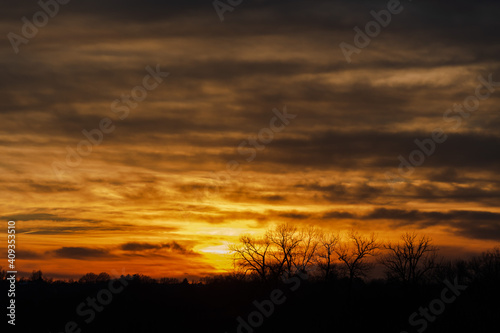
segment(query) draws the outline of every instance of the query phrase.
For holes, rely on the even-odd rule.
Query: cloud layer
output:
[[[360,1],[248,1],[225,13],[222,23],[210,1],[101,1],[69,2],[15,54],[7,37],[0,47],[1,149],[2,220],[16,220],[24,238],[27,269],[40,267],[40,256],[54,259],[47,267],[58,274],[79,268],[74,259],[146,267],[155,264],[137,258],[152,255],[179,275],[228,269],[230,263],[214,249],[246,232],[259,233],[273,223],[287,221],[300,224],[317,224],[330,229],[360,228],[391,240],[408,227],[428,233],[445,246],[465,246],[469,252],[484,249],[500,242],[500,154],[499,86],[468,117],[453,108],[475,93],[479,75],[500,83],[499,1],[402,2],[403,12],[392,17],[390,24],[347,64],[339,46],[341,42],[354,44],[355,26],[362,28],[373,18],[369,12],[385,9],[386,2]],[[130,113],[123,120],[112,108],[113,101],[126,98],[156,64],[171,74],[134,107],[126,103]],[[40,7],[36,4],[2,2],[0,32],[22,34],[23,16],[31,20]],[[448,138],[411,173],[401,173],[399,156],[407,160],[418,147],[414,140],[426,140],[439,127]],[[115,128],[74,167],[67,165],[68,149],[76,151],[79,143],[88,139],[82,132],[98,129],[103,118],[109,118]],[[296,117],[264,145],[262,133],[275,115],[272,110],[285,108]],[[237,150],[241,143],[261,142],[248,150]],[[238,172],[228,173],[229,161],[238,161]],[[63,178],[54,173],[53,162],[63,166]],[[400,178],[387,182],[387,173]],[[195,261],[186,264],[186,255]],[[253,150],[255,159],[247,161]]]

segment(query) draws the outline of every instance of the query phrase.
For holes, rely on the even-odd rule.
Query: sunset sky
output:
[[[33,23],[33,15],[42,9],[35,1],[2,1],[0,61],[1,73],[0,167],[2,238],[6,233],[8,219],[17,221],[18,271],[27,272],[38,269],[55,278],[76,278],[87,272],[116,271],[154,276],[195,277],[231,270],[231,261],[226,252],[226,244],[246,233],[258,235],[277,223],[286,222],[299,226],[315,225],[329,231],[344,231],[354,228],[363,233],[376,233],[381,240],[394,240],[409,229],[429,235],[445,254],[470,255],[500,244],[500,85],[478,90],[486,96],[476,111],[465,117],[450,109],[476,93],[479,76],[500,83],[500,1],[401,1],[402,11],[348,63],[339,45],[343,42],[354,45],[355,27],[363,28],[373,18],[369,12],[387,9],[387,1],[283,1],[247,0],[225,13],[222,23],[211,1],[75,1],[68,1],[28,42],[19,44],[17,55],[7,35],[12,32],[22,37],[23,16]],[[412,173],[388,182],[387,173],[401,176],[399,155],[407,160],[417,147],[414,141],[429,139],[438,127],[448,136]],[[107,117],[115,128],[78,163],[67,165],[67,146],[75,152],[86,131],[97,129]],[[145,81],[154,87],[137,105],[114,102],[144,83],[144,76],[158,67],[163,76]],[[274,118],[285,111],[291,116],[283,121]],[[273,122],[280,131],[268,130]],[[254,149],[251,140],[260,140]]]

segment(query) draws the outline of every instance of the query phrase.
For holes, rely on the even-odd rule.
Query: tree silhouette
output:
[[[103,282],[108,282],[111,278],[109,274],[105,272],[101,272],[96,278],[96,282],[98,283]]]
[[[500,281],[500,246],[495,248],[487,251],[476,257],[471,260],[470,265],[470,270],[472,271],[474,279],[483,281],[490,282]]]
[[[244,236],[240,237],[240,244],[233,244],[229,245],[229,249],[233,254],[233,258],[235,266],[243,269],[244,273],[252,272],[259,276],[262,281],[266,281],[269,270],[268,257],[268,253],[271,243],[267,237],[260,238],[256,238],[249,236]]]
[[[323,273],[324,279],[328,280],[332,279],[335,275],[335,264],[337,257],[335,257],[335,249],[338,244],[339,240],[339,236],[333,233],[328,233],[320,236],[319,241],[319,249],[317,255],[316,260],[318,267]]]
[[[374,266],[366,261],[367,257],[377,255],[377,250],[380,246],[377,241],[374,234],[368,237],[362,236],[357,232],[351,231],[348,236],[347,240],[339,245],[335,250],[347,273],[349,280],[349,292],[351,291],[354,278],[366,276],[366,273]]]
[[[319,235],[320,233],[318,229],[314,227],[310,227],[299,231],[299,244],[295,248],[292,254],[292,259],[296,270],[303,273],[307,272],[307,267],[312,263],[314,259],[317,254],[319,243]]]
[[[386,273],[389,279],[397,279],[405,283],[418,284],[430,271],[436,267],[437,249],[432,244],[432,239],[424,235],[419,237],[416,233],[407,232],[400,237],[402,241],[395,244],[389,243],[383,246],[390,252],[381,259],[381,263],[386,267]]]
[[[30,281],[35,282],[43,282],[43,274],[41,270],[35,271],[37,270],[33,270],[30,279]]]
[[[80,278],[78,282],[81,283],[96,283],[97,281],[98,275],[95,274],[95,273],[89,272],[91,273],[87,273]]]
[[[176,278],[162,277],[159,281],[160,284],[178,284],[180,283],[179,279]]]
[[[294,274],[298,272],[306,272],[315,260],[315,256],[319,245],[318,239],[319,231],[315,228],[299,229],[288,224],[281,224],[273,229],[267,231],[265,235],[261,238],[257,238],[249,236],[241,236],[239,244],[230,244],[229,248],[233,255],[235,267],[243,270],[244,274],[251,272],[258,276],[260,280],[265,281],[271,278],[281,278],[285,273]]]
[[[292,273],[292,269],[294,266],[294,252],[299,245],[301,240],[297,227],[292,226],[286,223],[278,225],[275,229],[270,230],[266,233],[266,237],[273,246],[271,249],[270,253],[274,261],[270,267],[275,277],[282,276],[285,271]]]

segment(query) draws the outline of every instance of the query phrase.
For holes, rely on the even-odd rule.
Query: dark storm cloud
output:
[[[62,6],[68,13],[83,13],[89,15],[102,15],[110,19],[121,19],[125,17],[138,22],[149,22],[155,19],[163,20],[175,18],[177,16],[215,15],[216,23],[219,23],[211,1],[203,0],[192,0],[188,2],[177,1],[171,2],[156,0],[147,0],[139,2],[132,0],[110,0],[105,2],[93,0],[82,2],[71,2],[71,4]],[[328,9],[336,9],[341,11],[330,13],[334,17],[339,19],[344,12],[351,11],[353,18],[346,18],[340,22],[350,27],[354,20],[364,16],[368,16],[369,10],[378,8],[383,9],[387,2],[364,0],[347,3],[336,1],[319,0],[314,1],[296,0],[274,0],[272,1],[259,1],[245,2],[237,6],[234,13],[228,12],[227,17],[245,17],[245,13],[257,11],[271,13],[273,19],[279,18],[283,20],[291,16],[299,20],[298,24],[318,22],[319,17],[321,23],[327,22],[328,14],[324,12]],[[423,26],[445,26],[452,23],[458,27],[463,23],[476,22],[481,19],[491,24],[496,23],[495,18],[490,11],[498,7],[498,3],[493,0],[483,0],[475,1],[473,6],[467,0],[437,2],[429,0],[422,0],[417,3],[402,3],[406,10],[411,12],[414,16],[409,15],[401,22],[409,25],[424,16]],[[38,8],[37,4],[13,3],[5,8],[5,12],[10,14],[14,12],[21,13],[28,10],[34,10]],[[226,20],[230,23],[238,20]],[[9,3],[4,0],[0,3]]]
[[[18,233],[37,235],[56,235],[67,234],[69,235],[77,233],[82,234],[86,233],[101,232],[105,233],[108,232],[123,232],[126,227],[128,231],[134,227],[130,225],[121,225],[116,223],[110,226],[91,226],[93,225],[85,226],[58,226],[36,227],[25,227]]]
[[[311,217],[311,214],[307,214],[295,212],[290,212],[286,213],[282,213],[278,214],[278,216],[289,219],[296,220],[300,220],[307,219]]]
[[[280,139],[273,143],[272,148],[273,152],[268,154],[264,153],[258,157],[266,161],[286,163],[296,166],[311,166],[311,165],[336,168],[369,167],[395,167],[399,165],[398,156],[401,155],[407,159],[409,154],[418,147],[413,143],[417,139],[422,140],[429,137],[431,133],[390,133],[370,132],[332,133],[317,134],[305,139]],[[500,165],[500,155],[492,152],[500,151],[500,137],[476,134],[449,134],[448,140],[442,144],[437,144],[435,153],[426,159],[425,167],[473,167],[480,168],[487,167],[491,168]],[[343,191],[340,187],[335,191]]]
[[[497,220],[489,222],[487,221],[476,221],[478,222],[461,221],[452,226],[458,228],[457,234],[464,237],[468,238],[485,240],[489,240],[500,241],[500,219],[497,216]]]
[[[428,177],[429,180],[439,182],[456,182],[460,181],[459,174],[456,168],[452,167],[448,167],[450,168],[443,168],[435,172],[432,172]]]
[[[308,167],[340,169],[361,168],[397,168],[400,163],[397,156],[401,155],[407,159],[409,154],[418,147],[414,144],[415,139],[422,140],[430,136],[430,133],[388,133],[366,132],[334,133],[329,132],[317,135],[313,134],[308,138],[286,139],[278,139],[271,144],[258,157],[260,164],[248,166],[259,168],[265,163],[285,164],[292,168],[299,168]],[[436,145],[436,152],[425,160],[424,167],[438,167],[483,168],[494,169],[500,165],[500,155],[493,153],[500,150],[500,137],[472,134],[449,134],[449,138],[444,144]],[[341,194],[346,190],[340,185],[332,185],[328,188],[319,189]],[[226,155],[224,160],[229,160],[230,155]]]
[[[200,143],[201,149],[210,143],[211,148],[232,147],[233,152],[221,154],[201,150],[198,154],[188,156],[170,155],[167,146],[155,152],[131,150],[119,150],[116,156],[108,155],[109,159],[132,165],[137,163],[146,164],[151,167],[166,160],[182,162],[197,163],[199,168],[204,166],[199,161],[210,161],[221,164],[221,170],[227,161],[235,159],[243,163],[246,170],[266,171],[275,168],[274,164],[286,165],[290,171],[308,167],[323,169],[349,170],[355,167],[359,169],[384,168],[395,173],[400,163],[397,156],[402,155],[407,160],[410,153],[418,148],[413,141],[417,139],[422,140],[430,136],[430,133],[417,132],[403,133],[354,132],[348,133],[334,133],[328,132],[323,134],[311,134],[304,138],[278,138],[268,145],[265,150],[259,153],[257,158],[259,163],[244,163],[249,154],[249,150],[244,154],[237,153],[236,148],[247,136],[243,135],[240,140],[224,138],[214,138]],[[472,133],[462,134],[451,134],[445,143],[436,145],[436,152],[426,159],[422,168],[496,169],[500,164],[500,155],[493,153],[500,150],[500,137]],[[158,140],[151,136],[141,141],[162,146],[168,142],[172,144],[180,141],[173,138]],[[334,193],[343,193],[344,189],[340,185],[335,188],[328,188]],[[191,143],[191,147],[196,146],[196,142],[183,137],[181,144]],[[377,194],[373,188],[365,187],[369,196]],[[196,124],[190,124],[183,131],[196,128]],[[144,133],[152,129],[145,126]],[[418,174],[419,168],[414,172]]]
[[[285,201],[286,199],[286,197],[281,195],[272,195],[268,196],[262,196],[261,198],[265,201],[277,202],[281,201]]]
[[[438,226],[444,226],[448,228],[449,233],[471,239],[488,240],[500,240],[500,213],[485,211],[453,210],[447,211],[426,211],[410,209],[377,208],[365,213],[346,210],[328,211],[321,213],[316,213],[290,210],[286,211],[267,210],[265,214],[258,215],[250,211],[219,211],[220,217],[217,222],[221,220],[254,220],[262,224],[279,221],[291,221],[300,222],[305,220],[322,225],[329,224],[333,221],[347,220],[362,226],[369,226],[378,221],[386,221],[391,229],[397,228],[406,229],[423,229]],[[162,244],[136,243],[124,244],[126,250],[137,251],[162,248]],[[211,222],[206,216],[202,216],[205,221]]]
[[[190,250],[185,247],[174,241],[169,243],[156,243],[134,242],[129,242],[121,245],[120,247],[122,251],[139,252],[153,250],[167,249],[177,253],[186,254],[190,255],[195,254],[192,250]]]
[[[294,186],[309,191],[320,192],[324,193],[323,198],[328,201],[333,202],[359,202],[359,200],[364,200],[364,201],[377,198],[383,194],[384,190],[383,188],[379,188],[365,184],[356,184],[356,185],[347,187],[346,185],[342,184],[321,185],[313,183],[308,185],[300,184]]]
[[[411,227],[424,228],[437,225],[450,227],[450,232],[460,236],[472,239],[491,240],[500,241],[500,213],[496,213],[485,211],[464,211],[454,210],[446,212],[441,212],[433,211],[429,212],[416,210],[392,209],[380,208],[360,217],[363,219],[370,220],[375,220],[379,219],[395,221],[392,226],[403,227]]]
[[[412,197],[419,199],[429,199],[434,201],[447,202],[445,201],[452,202],[454,201],[459,202],[473,201],[480,202],[493,206],[497,206],[500,199],[500,186],[495,183],[497,178],[496,176],[491,179],[485,179],[477,182],[473,179],[462,179],[458,180],[463,184],[458,184],[446,189],[437,186],[433,184],[428,184],[417,186],[412,185],[406,186],[410,191]],[[462,185],[466,183],[466,187]]]
[[[46,257],[42,254],[34,251],[26,250],[16,250],[16,257],[22,260],[25,259],[35,259],[33,260],[39,259],[43,259]]]
[[[352,219],[356,218],[356,215],[352,213],[343,211],[332,211],[324,214],[323,214],[322,218],[325,219]]]
[[[18,214],[7,216],[0,216],[0,219],[6,220],[23,221],[51,221],[60,222],[75,221],[72,219],[68,218],[64,218],[54,214],[42,213],[32,213],[34,214],[26,213],[20,213],[22,214]]]
[[[77,186],[73,186],[66,184],[61,184],[53,182],[47,182],[37,183],[31,180],[27,180],[26,182],[29,187],[29,190],[32,190],[33,192],[46,193],[72,192],[75,192],[81,190],[81,187]]]
[[[418,200],[423,202],[428,201],[445,203],[450,202],[473,202],[492,207],[497,207],[500,200],[500,186],[494,184],[496,178],[475,179],[467,178],[456,179],[455,183],[441,179],[447,187],[439,186],[433,183],[427,182],[421,184],[409,183],[402,183],[398,190],[394,191],[386,183],[371,185],[365,183],[345,185],[347,184],[337,183],[325,185],[320,185],[316,183],[300,184],[292,185],[311,195],[315,193],[320,193],[323,200],[334,203],[350,203],[354,204],[360,202],[381,205],[387,203],[405,202],[407,200]],[[378,181],[385,181],[382,175]],[[426,175],[424,173],[420,179],[425,179]]]
[[[362,217],[366,219],[382,219],[403,220],[411,222],[418,221],[435,221],[462,220],[460,219],[479,221],[495,221],[500,222],[500,213],[496,213],[485,211],[461,211],[455,210],[447,212],[428,212],[416,210],[391,209],[383,208],[379,208],[368,214]]]
[[[131,243],[126,243],[122,245],[121,244],[121,249],[125,251],[139,251],[155,249],[160,249],[162,245],[156,244],[145,243],[129,242]]]
[[[134,255],[141,255],[140,253],[145,251],[166,249],[173,253],[190,256],[201,256],[199,254],[174,241],[167,243],[159,243],[131,242],[125,243],[119,246],[121,250],[134,253]],[[111,258],[117,258],[117,255],[113,254],[111,250],[102,248],[84,247],[60,247],[62,248],[46,252],[59,258],[80,259],[88,259]],[[157,256],[162,256],[160,252]],[[166,257],[172,257],[167,255]]]
[[[109,41],[117,37],[132,44],[143,38],[158,39],[168,48],[172,36],[192,36],[194,44],[205,32],[216,42],[203,59],[194,53],[190,62],[169,58],[165,66],[171,67],[175,85],[151,94],[145,103],[167,100],[173,96],[182,96],[185,101],[201,96],[208,101],[208,111],[220,113],[220,106],[206,90],[205,85],[226,83],[232,90],[232,105],[252,105],[253,110],[224,122],[214,118],[198,121],[201,111],[196,105],[187,110],[174,110],[152,117],[145,117],[138,111],[126,122],[118,122],[119,130],[128,135],[114,135],[112,143],[126,143],[132,139],[145,144],[159,141],[159,134],[180,135],[214,132],[251,131],[259,128],[265,120],[263,111],[283,100],[295,105],[323,103],[323,108],[302,106],[306,111],[301,130],[312,123],[336,126],[362,124],[369,120],[378,124],[407,121],[434,111],[407,112],[416,93],[428,91],[427,87],[407,88],[379,87],[362,77],[359,82],[347,83],[341,89],[321,80],[293,81],[292,77],[298,75],[329,73],[333,76],[341,70],[356,70],[422,68],[476,64],[496,59],[493,29],[498,23],[490,13],[499,6],[493,1],[476,1],[473,10],[461,11],[472,6],[464,1],[451,5],[425,1],[405,5],[406,9],[400,16],[395,16],[392,23],[373,44],[384,45],[389,53],[392,48],[384,34],[401,36],[411,31],[412,39],[397,47],[409,50],[427,42],[429,37],[449,33],[449,37],[456,36],[469,37],[489,47],[471,48],[467,42],[459,47],[467,48],[467,55],[453,51],[453,56],[443,60],[439,57],[425,58],[410,55],[406,62],[370,58],[346,68],[344,61],[335,61],[334,52],[339,52],[335,40],[339,34],[352,38],[354,25],[360,25],[370,19],[369,11],[375,7],[374,2],[364,1],[348,4],[319,1],[269,1],[246,3],[226,15],[236,18],[220,24],[210,1],[195,1],[187,3],[168,3],[156,1],[136,2],[73,2],[62,8],[54,23],[66,16],[100,17],[107,30],[81,29],[88,39],[68,39],[68,33],[61,29],[43,41],[48,44],[52,39],[62,38],[67,43]],[[51,57],[35,60],[6,57],[1,65],[7,79],[3,83],[1,92],[5,105],[1,112],[44,110],[51,118],[42,126],[31,117],[11,118],[12,124],[22,122],[18,132],[44,134],[63,146],[60,137],[81,140],[81,130],[94,128],[103,116],[113,116],[109,111],[110,102],[139,82],[145,64],[151,59],[140,53],[130,55],[132,63],[126,57],[120,61],[106,60],[99,54],[86,54],[91,58],[68,57],[65,63],[53,62]],[[222,51],[229,45],[223,42],[224,37],[243,38],[266,31],[288,39],[282,42],[289,49],[297,30],[311,34],[315,47],[310,51],[319,53],[326,48],[332,51],[332,60],[315,61],[284,55],[283,59],[267,60],[244,59],[239,55]],[[231,142],[187,137],[186,141],[197,145],[227,146]],[[103,103],[102,109],[92,109],[95,114],[89,115],[77,110],[77,103],[88,102]],[[9,4],[9,17],[24,11],[25,15],[38,7]],[[311,164],[332,163],[327,151],[311,159]],[[375,144],[387,146],[387,137],[370,138],[369,133],[359,133]],[[346,146],[349,157],[356,158],[365,151]],[[19,103],[24,91],[30,91],[30,103]],[[258,12],[267,19],[256,22],[250,13]],[[273,81],[265,90],[259,89],[261,80]],[[34,47],[36,41],[42,42],[42,31],[27,47]],[[40,89],[47,77],[51,77],[50,86]],[[131,20],[136,24],[123,26],[123,18]],[[352,164],[335,156],[340,165]],[[479,21],[482,31],[471,30]],[[299,142],[297,154],[302,162],[309,156],[301,159]],[[315,144],[318,138],[308,137],[308,141]],[[179,142],[178,137],[172,137],[170,142]],[[43,31],[54,29],[49,24]],[[164,24],[169,29],[156,29]],[[18,140],[8,144],[24,144]],[[30,141],[29,145],[44,145]],[[438,11],[448,15],[435,15]],[[204,28],[198,29],[201,20]]]
[[[83,247],[62,247],[51,252],[58,258],[78,259],[80,260],[94,258],[92,259],[105,258],[112,256],[108,250],[102,249]]]

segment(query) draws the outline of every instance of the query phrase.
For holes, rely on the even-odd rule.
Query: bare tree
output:
[[[95,279],[97,283],[104,282],[108,282],[111,278],[109,274],[105,272],[101,272]]]
[[[339,236],[333,233],[328,233],[320,236],[319,241],[319,248],[316,260],[319,268],[323,273],[325,280],[330,280],[335,273],[335,262],[337,258],[335,256],[335,249],[337,245],[339,240]]]
[[[415,284],[421,281],[425,276],[429,272],[436,267],[437,249],[432,244],[432,239],[424,235],[420,237],[415,233],[404,233],[401,237],[402,242],[395,244],[388,243],[384,247],[390,252],[382,258],[381,262],[386,268],[386,273],[389,278],[395,278],[405,283]]]
[[[349,280],[349,290],[351,289],[354,278],[365,276],[367,272],[374,266],[366,261],[367,257],[377,255],[377,250],[380,246],[378,243],[374,234],[368,237],[362,236],[357,232],[351,231],[348,236],[348,240],[336,247],[335,251],[339,257],[339,259],[343,264],[345,269],[346,269]]]
[[[30,281],[35,282],[43,282],[44,278],[43,279],[43,274],[41,270],[35,271],[37,270],[33,270],[30,279]]]
[[[233,254],[234,266],[243,269],[245,274],[249,272],[255,273],[261,280],[266,281],[270,268],[270,264],[268,261],[269,251],[271,244],[270,240],[266,237],[258,239],[250,236],[242,236],[240,239],[240,244],[233,244],[229,245],[229,249]]]
[[[267,232],[266,237],[269,242],[273,245],[273,249],[270,253],[273,259],[273,263],[270,267],[273,272],[273,275],[277,277],[282,275],[286,271],[291,273],[294,266],[294,254],[301,241],[297,228],[286,223],[279,225],[274,229]]]
[[[472,258],[469,265],[472,277],[474,279],[485,282],[493,282],[495,285],[500,279],[500,247],[496,247],[483,253],[479,256]]]
[[[307,268],[312,262],[317,252],[319,244],[319,231],[314,227],[310,227],[299,231],[298,239],[299,237],[299,244],[295,247],[295,251],[293,251],[292,258],[295,268],[299,271],[303,273],[307,272]]]
[[[299,272],[306,272],[308,268],[312,263],[318,248],[318,237],[319,233],[317,229],[313,227],[306,229],[299,229],[286,223],[281,224],[267,232],[263,238],[257,239],[247,236],[240,237],[240,243],[236,245],[230,245],[229,248],[232,253],[236,269],[242,270],[244,274],[251,272],[259,276],[261,280],[265,281],[271,276],[276,279],[287,273],[293,274]]]
[[[96,283],[97,281],[98,275],[94,273],[90,272],[91,273],[87,273],[80,278],[78,282],[81,283]]]
[[[180,280],[178,278],[162,277],[159,281],[160,284],[179,284],[180,282]]]

